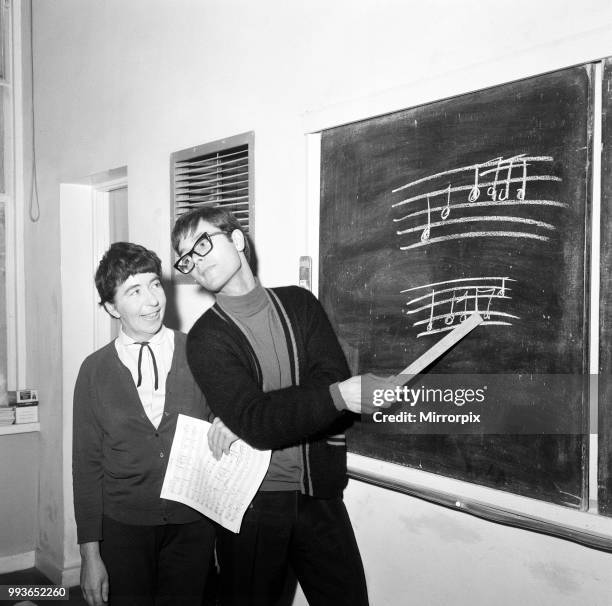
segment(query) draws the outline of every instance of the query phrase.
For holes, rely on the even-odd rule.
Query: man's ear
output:
[[[121,318],[119,313],[116,309],[113,303],[109,302],[105,302],[103,305],[108,314],[117,319]]]
[[[234,230],[231,234],[231,238],[236,248],[239,252],[243,252],[245,248],[245,236],[242,231],[238,229],[234,229]]]

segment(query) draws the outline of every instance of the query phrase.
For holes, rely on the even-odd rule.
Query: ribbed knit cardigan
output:
[[[346,484],[346,445],[343,432],[353,419],[351,413],[337,410],[329,391],[330,385],[350,377],[344,355],[322,306],[308,290],[293,286],[280,288],[267,289],[281,319],[290,357],[293,386],[265,393],[262,389],[262,372],[254,350],[241,330],[218,304],[207,310],[192,327],[187,340],[187,357],[194,377],[204,393],[211,409],[235,434],[257,449],[275,449],[301,444],[303,465],[302,490],[305,494],[325,498],[340,496]]]

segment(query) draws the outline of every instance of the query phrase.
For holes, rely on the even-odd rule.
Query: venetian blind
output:
[[[185,157],[185,152],[174,153],[173,180],[174,216],[175,220],[187,211],[206,206],[222,206],[233,213],[247,232],[251,226],[251,148],[250,141],[242,144],[210,151],[211,144],[192,148],[193,154]]]

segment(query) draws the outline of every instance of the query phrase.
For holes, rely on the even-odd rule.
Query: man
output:
[[[81,367],[74,391],[73,468],[75,514],[82,561],[81,587],[88,604],[94,606],[105,604],[138,606],[187,605],[200,606],[214,543],[213,523],[194,510],[182,504],[159,498],[179,412],[202,419],[210,415],[203,396],[190,374],[185,355],[186,335],[166,328],[163,323],[166,299],[160,280],[161,264],[156,254],[139,245],[119,241],[112,245],[100,262],[95,279],[101,303],[109,314],[120,320],[121,328],[118,338],[86,358]]]
[[[290,564],[311,605],[366,605],[368,601],[363,565],[341,494],[347,482],[344,430],[351,421],[346,409],[361,412],[361,377],[351,378],[343,354],[326,315],[316,298],[309,291],[296,287],[263,289],[249,266],[249,243],[238,221],[228,212],[218,207],[197,209],[180,217],[173,228],[172,243],[179,257],[175,267],[217,297],[216,304],[201,316],[188,334],[187,355],[192,372],[224,430],[210,441],[213,450],[226,449],[237,435],[255,448],[273,449],[270,467],[257,495],[245,514],[239,535],[219,528],[217,548],[221,571],[222,605],[270,605],[280,603]]]

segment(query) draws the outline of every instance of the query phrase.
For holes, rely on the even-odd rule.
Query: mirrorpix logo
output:
[[[407,386],[398,386],[394,388],[380,389],[374,389],[372,393],[372,402],[374,406],[381,406],[391,403],[402,403],[413,407],[425,405],[447,405],[451,404],[459,408],[467,404],[481,404],[485,402],[487,385],[477,389],[468,388],[428,388],[421,386],[415,389]],[[438,412],[433,410],[405,411],[394,413],[384,413],[379,410],[373,413],[372,420],[377,423],[450,423],[463,425],[480,423],[482,415],[471,412],[459,414]]]

